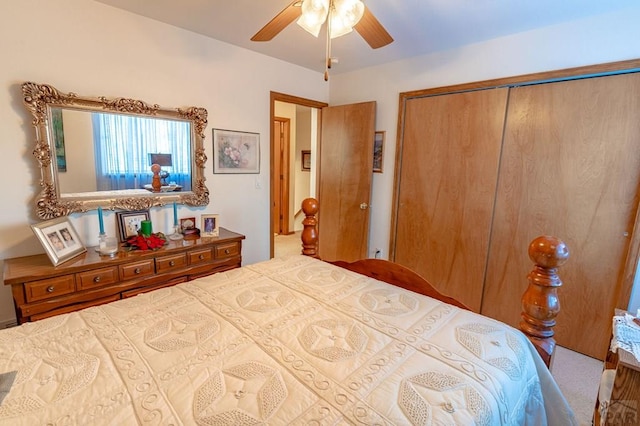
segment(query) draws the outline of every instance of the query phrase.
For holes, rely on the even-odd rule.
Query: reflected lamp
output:
[[[149,153],[149,165],[157,164],[162,167],[172,167],[172,154],[156,153]],[[162,181],[162,185],[167,185],[167,179],[170,175],[168,171],[161,169],[159,175]]]

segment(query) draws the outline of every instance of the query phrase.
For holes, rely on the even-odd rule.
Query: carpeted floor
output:
[[[603,362],[562,347],[557,346],[554,362],[551,371],[562,392],[570,405],[573,409],[580,426],[587,426],[592,424],[592,417],[603,367]]]
[[[552,372],[555,379],[568,402],[573,409],[580,426],[591,425],[594,407],[603,366],[603,362],[562,347],[557,346]],[[300,232],[288,235],[276,235],[274,241],[275,257],[301,253]]]

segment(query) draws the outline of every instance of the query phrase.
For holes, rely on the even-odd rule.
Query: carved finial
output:
[[[317,247],[318,241],[317,224],[317,220],[315,216],[317,213],[319,208],[317,199],[312,198],[308,198],[302,201],[302,210],[305,215],[305,219],[303,219],[302,223],[304,227],[301,237],[302,241],[302,254],[313,257],[317,257]]]
[[[528,276],[529,285],[522,297],[522,320],[520,324],[521,330],[537,343],[536,347],[546,364],[550,365],[555,347],[554,332],[553,328],[556,323],[555,319],[561,309],[556,289],[561,286],[562,282],[557,273],[557,268],[565,263],[569,257],[569,251],[565,243],[556,237],[546,236],[539,236],[529,244],[529,257],[536,264]]]

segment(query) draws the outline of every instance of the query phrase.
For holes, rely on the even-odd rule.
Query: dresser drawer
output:
[[[75,290],[75,279],[73,275],[66,275],[62,276],[25,283],[25,290],[26,302],[32,302],[50,298],[74,292]]]
[[[150,260],[141,261],[123,265],[120,265],[119,270],[121,279],[124,280],[132,279],[147,276],[154,274],[154,263],[153,259],[148,259]]]
[[[231,243],[217,245],[214,249],[215,251],[215,258],[218,259],[228,258],[240,255],[240,243],[236,242]]]
[[[163,273],[172,270],[176,270],[187,266],[187,257],[186,253],[181,253],[179,254],[164,256],[156,258],[156,268],[158,273]]]
[[[195,265],[207,263],[211,261],[213,257],[211,249],[201,249],[197,250],[193,250],[188,252],[189,265]]]
[[[89,271],[76,274],[78,290],[84,290],[118,282],[118,271],[116,267],[103,268]]]

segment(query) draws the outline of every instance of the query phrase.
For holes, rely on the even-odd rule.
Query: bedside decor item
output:
[[[141,231],[138,235],[132,236],[128,238],[125,243],[125,247],[129,250],[156,250],[162,247],[167,244],[167,240],[166,235],[160,232],[151,234],[148,236],[143,235]]]
[[[187,230],[196,228],[196,218],[194,217],[189,217],[187,218],[182,218],[179,220],[180,224],[180,228],[183,233]]]
[[[116,212],[116,215],[118,224],[120,241],[125,242],[129,237],[138,235],[140,230],[142,221],[150,221],[150,215],[148,210],[138,210],[140,211],[122,212]]]
[[[47,221],[30,226],[38,238],[44,249],[54,266],[66,261],[86,251],[86,250],[74,228],[68,219],[63,217]]]
[[[217,237],[219,234],[219,215],[215,214],[203,214],[201,217],[201,237]]]
[[[119,246],[118,245],[118,239],[115,237],[109,237],[105,235],[100,241],[98,249],[99,254],[105,256],[113,257],[117,254]]]
[[[217,129],[213,129],[214,173],[225,174],[234,174],[259,173],[260,169],[260,157],[259,134],[255,133]]]
[[[149,237],[152,233],[152,222],[149,220],[144,220],[140,222],[140,228],[138,233],[142,235],[142,236]]]
[[[385,135],[385,131],[376,131],[374,139],[373,158],[373,173],[382,173],[383,158],[383,154]]]
[[[98,211],[99,227],[99,234],[101,235],[105,234],[104,228],[104,224],[103,217],[102,207],[98,207]]]
[[[180,224],[178,220],[177,209],[177,204],[174,200],[173,205],[173,224],[174,224],[173,228],[173,232],[170,236],[169,234],[169,239],[174,240],[180,240],[184,238],[184,237],[181,232],[181,228]]]

